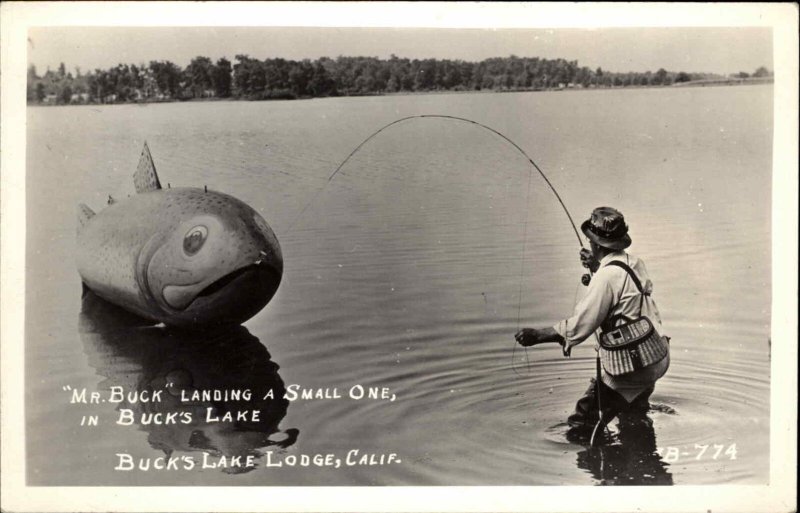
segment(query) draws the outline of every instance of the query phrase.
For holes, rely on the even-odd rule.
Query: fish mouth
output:
[[[162,296],[169,307],[178,311],[197,310],[197,320],[204,319],[216,320],[226,317],[239,318],[239,312],[256,310],[251,315],[263,308],[276,292],[281,280],[281,272],[264,263],[256,263],[238,269],[219,278],[199,291],[195,290],[197,285],[168,285],[163,288]]]
[[[196,298],[210,296],[216,293],[243,275],[247,274],[255,269],[260,268],[260,264],[254,264],[239,269],[224,276],[215,281],[203,289],[197,294]]]

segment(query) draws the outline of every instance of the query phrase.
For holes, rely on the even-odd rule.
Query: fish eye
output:
[[[208,235],[208,229],[204,226],[200,225],[192,228],[185,235],[183,243],[183,250],[187,255],[192,256],[196,254],[202,247]]]

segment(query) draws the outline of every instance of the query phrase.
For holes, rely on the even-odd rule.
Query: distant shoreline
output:
[[[295,98],[272,98],[252,99],[240,97],[174,98],[139,100],[112,102],[93,102],[62,104],[43,102],[27,102],[27,106],[40,106],[45,107],[68,106],[133,105],[172,103],[218,102],[222,101],[245,102],[293,101],[314,100],[333,98],[432,95],[457,94],[502,94],[526,92],[560,92],[656,89],[660,90],[677,88],[698,87],[717,87],[751,85],[773,84],[775,80],[771,77],[727,78],[698,80],[664,85],[646,85],[574,87],[530,88],[515,88],[499,90],[494,89],[472,90],[442,90],[383,92],[324,96],[311,96]]]

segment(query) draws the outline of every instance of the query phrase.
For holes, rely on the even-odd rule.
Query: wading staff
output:
[[[601,388],[600,384],[601,380],[601,363],[598,348],[596,359],[596,375],[595,384],[599,416],[598,421],[593,430],[590,439],[589,446],[594,447],[595,445],[596,437],[599,431],[604,425],[604,417],[601,398]]]
[[[590,439],[589,446],[594,447],[600,429],[605,425],[601,396],[601,378],[601,362],[600,358],[599,347],[597,347],[596,350],[596,363],[595,367],[596,371],[595,382],[595,387],[598,409],[598,420],[593,429]],[[586,286],[588,286],[591,280],[591,276],[594,275],[590,267],[589,269],[589,273],[582,276],[582,283]],[[596,331],[593,333],[597,345],[599,346],[599,340]]]

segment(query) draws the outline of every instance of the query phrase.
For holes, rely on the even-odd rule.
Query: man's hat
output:
[[[625,222],[622,213],[611,207],[599,207],[594,209],[589,219],[582,223],[581,228],[582,232],[592,241],[600,246],[611,249],[617,250],[621,250],[630,246],[632,242],[628,232],[628,227]]]

